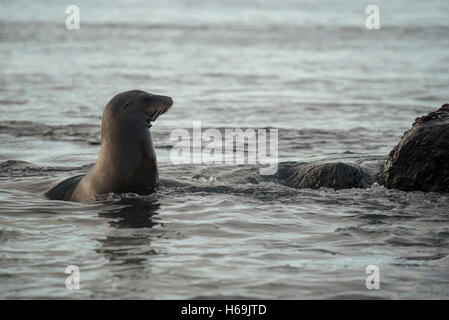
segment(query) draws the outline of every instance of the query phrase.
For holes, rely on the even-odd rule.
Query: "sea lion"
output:
[[[51,199],[76,201],[80,202],[90,200],[99,194],[112,192],[119,193],[130,192],[142,194],[147,194],[154,190],[159,181],[156,156],[150,133],[151,122],[164,113],[172,106],[173,102],[170,97],[152,94],[137,90],[133,90],[117,94],[111,99],[106,106],[103,113],[101,129],[101,145],[99,155],[95,164],[86,175],[80,175],[66,179],[53,187],[44,194]]]

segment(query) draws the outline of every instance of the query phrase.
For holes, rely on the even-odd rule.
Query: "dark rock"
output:
[[[406,132],[397,146],[390,152],[389,157],[384,168],[384,173],[383,178],[385,186],[389,188],[395,188],[407,191],[417,190],[422,191],[449,192],[449,104],[444,104],[439,110],[432,112],[425,116],[416,119],[411,129]]]
[[[313,163],[285,163],[281,164],[278,170],[278,176],[279,182],[293,188],[303,189],[302,188],[318,189],[322,187],[337,189],[364,188],[371,186],[374,181],[372,176],[357,164],[340,162],[320,163],[311,162]]]

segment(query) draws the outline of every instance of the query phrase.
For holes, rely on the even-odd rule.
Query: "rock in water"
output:
[[[411,129],[406,132],[397,146],[390,152],[389,157],[384,168],[384,183],[387,188],[395,188],[407,191],[417,190],[422,191],[449,192],[449,104],[444,104],[439,110],[432,112],[425,116],[416,119]]]
[[[327,163],[281,163],[278,172],[278,178],[282,184],[299,189],[305,188],[316,189],[323,187],[336,189],[365,188],[369,187],[373,182],[371,175],[358,165],[353,163],[333,162]]]

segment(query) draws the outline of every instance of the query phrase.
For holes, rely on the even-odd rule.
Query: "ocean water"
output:
[[[331,299],[410,299],[449,298],[449,196],[445,194],[389,190],[377,184],[365,189],[331,190],[294,189],[272,182],[253,182],[255,165],[172,164],[170,133],[175,129],[191,130],[193,121],[201,121],[203,128],[278,128],[280,161],[344,160],[359,163],[382,163],[415,118],[449,102],[449,1],[255,1],[105,1],[12,1],[0,3],[0,298],[186,299],[191,298]],[[134,88],[173,97],[174,107],[156,121],[151,129],[156,149],[162,186],[150,196],[110,195],[107,199],[89,204],[47,200],[42,193],[53,183],[88,170],[99,152],[101,114],[106,102],[114,95]],[[380,30],[365,29],[365,6],[376,3],[380,9]],[[66,7],[71,4],[80,6],[80,30],[65,29]],[[80,272],[80,290],[68,290],[65,285],[68,265],[78,265]],[[377,265],[380,272],[380,290],[368,290],[365,285],[368,265]]]

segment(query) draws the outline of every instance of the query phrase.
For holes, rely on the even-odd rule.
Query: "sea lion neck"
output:
[[[96,180],[96,184],[107,185],[109,190],[117,193],[124,192],[147,193],[155,187],[158,181],[157,160],[150,133],[148,129],[144,128],[144,131],[139,130],[139,134],[134,132],[117,136],[105,136],[102,141],[98,158],[96,163],[92,169]]]
[[[124,169],[130,166],[134,166],[135,159],[140,158],[148,158],[150,161],[156,158],[152,141],[151,134],[148,128],[143,127],[136,130],[133,128],[122,128],[119,130],[102,130],[102,136],[100,150],[97,162],[97,165],[105,165]]]

